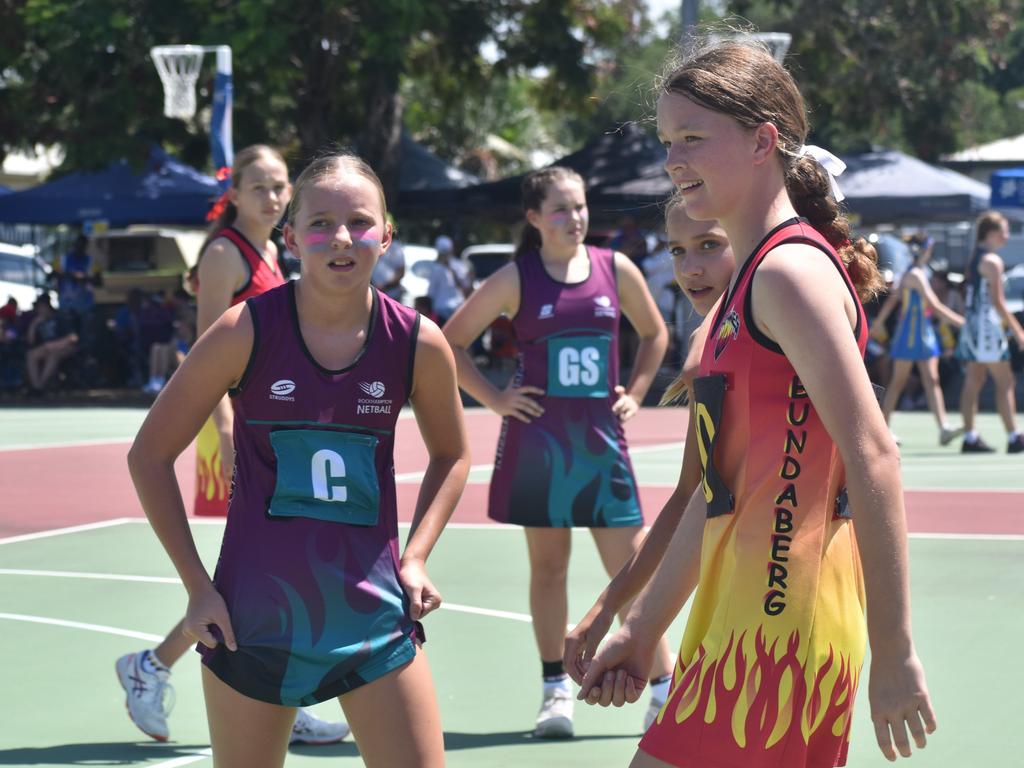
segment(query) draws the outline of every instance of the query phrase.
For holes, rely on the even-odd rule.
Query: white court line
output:
[[[442,602],[441,609],[472,614],[513,620],[528,623],[532,623],[532,618],[526,614],[498,610],[479,608],[450,603],[446,602]]]
[[[212,756],[212,748],[207,748],[188,755],[153,764],[147,765],[147,768],[175,768],[194,763]]]
[[[74,572],[19,569],[0,569],[0,575],[36,577],[45,577],[155,583],[181,585],[179,578],[122,574]],[[115,628],[38,617],[0,613],[0,619],[7,618],[12,620],[33,621],[99,631],[108,631],[112,634],[118,634],[147,639],[154,638],[159,641],[164,638]],[[532,621],[529,615],[513,612],[468,606],[444,602],[440,608],[454,611],[498,618],[502,618],[530,623]]]
[[[115,519],[80,525],[47,530],[26,534],[0,538],[0,545],[15,543],[73,533],[81,532],[120,525],[134,520],[131,518],[115,518]]]
[[[161,642],[165,636],[146,633],[114,627],[37,616],[5,613],[0,613],[0,619],[58,626],[121,636],[153,642]]]
[[[87,572],[78,572],[22,569],[0,569],[0,575],[65,578],[110,580],[117,581],[154,583],[181,584],[180,578],[175,577],[167,577]]]
[[[52,443],[0,445],[0,452],[26,451],[33,450],[100,446],[130,444],[134,439],[134,435],[129,437],[97,439]]]

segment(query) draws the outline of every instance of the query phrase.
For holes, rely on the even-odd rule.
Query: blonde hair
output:
[[[354,173],[363,177],[373,183],[379,194],[383,223],[388,224],[388,211],[383,186],[379,178],[369,164],[354,154],[347,152],[332,152],[318,157],[305,168],[296,180],[286,216],[287,223],[293,226],[300,207],[302,195],[308,185],[313,184],[336,173]]]
[[[660,398],[658,405],[665,406],[675,404],[688,405],[688,385],[684,378],[684,374],[682,370],[670,384]],[[678,207],[684,204],[684,199],[677,189],[664,205],[664,215],[666,223],[671,212]]]

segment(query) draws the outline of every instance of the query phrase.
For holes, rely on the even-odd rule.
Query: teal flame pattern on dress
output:
[[[379,586],[396,581],[389,550],[385,547],[372,562],[360,557],[359,549],[343,539],[335,558],[327,560],[318,557],[315,540],[311,539],[307,546],[310,567],[319,589],[319,595],[303,597],[292,585],[276,577],[272,577],[285,595],[290,611],[282,611],[282,634],[290,638],[291,647],[280,686],[281,703],[294,706],[310,705],[319,702],[313,694],[324,685],[352,674],[389,643],[407,633],[404,602],[400,586],[396,594]],[[358,572],[366,575],[355,585],[345,578],[345,557],[360,559]],[[307,604],[312,599],[322,601],[324,619],[317,628]]]
[[[586,420],[574,420],[568,418],[564,421],[567,440],[559,440],[546,430],[538,430],[546,444],[549,461],[548,508],[552,527],[570,527],[574,526],[573,507],[588,490],[593,494],[594,522],[600,525],[621,525],[622,518],[638,517],[639,504],[635,486],[620,454],[617,436],[605,428],[593,427],[604,448],[599,452],[592,451],[587,440],[588,424]],[[564,445],[572,446],[567,453]]]

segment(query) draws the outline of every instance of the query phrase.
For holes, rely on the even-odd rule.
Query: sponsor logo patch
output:
[[[275,400],[280,400],[294,402],[295,398],[290,396],[296,389],[296,385],[292,380],[286,379],[282,379],[277,381],[270,386],[270,393],[269,398]]]

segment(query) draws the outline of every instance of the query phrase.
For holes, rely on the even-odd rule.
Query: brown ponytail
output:
[[[841,211],[832,193],[828,172],[810,154],[796,157],[786,157],[785,182],[790,199],[797,213],[808,220],[813,227],[834,247],[842,260],[861,300],[865,302],[874,298],[884,288],[884,281],[877,267],[877,253],[874,247],[863,238],[851,241],[849,223]]]

